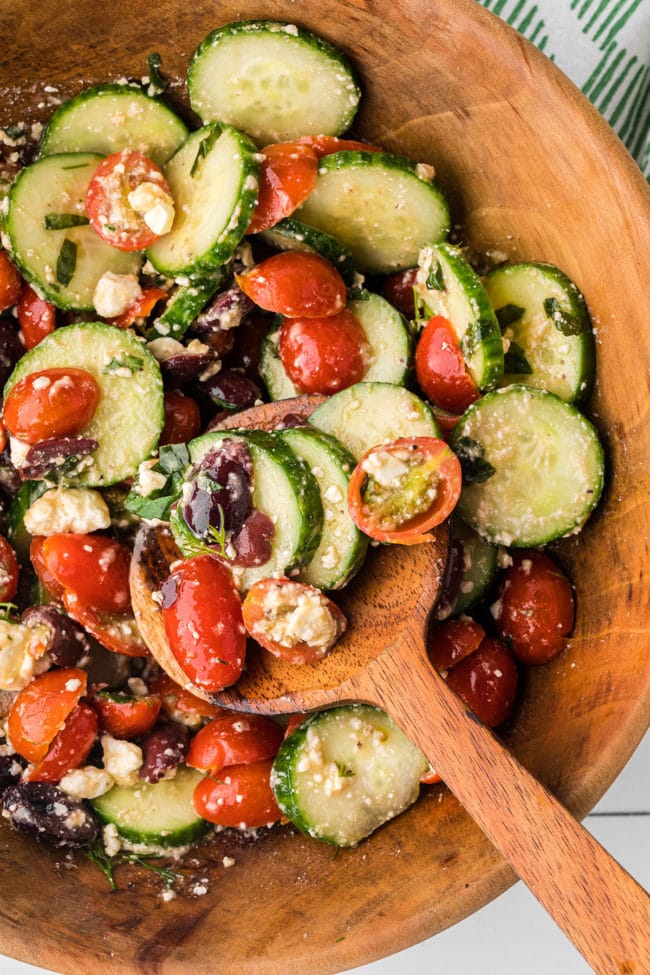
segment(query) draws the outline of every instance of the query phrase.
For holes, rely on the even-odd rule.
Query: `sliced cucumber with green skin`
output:
[[[75,97],[64,102],[57,108],[44,131],[40,148],[41,156],[72,152],[95,152],[104,156],[128,148],[138,151],[152,159],[158,166],[162,166],[188,134],[187,125],[161,100],[149,96],[139,88],[128,85],[102,84],[85,90]]]
[[[448,320],[458,339],[468,372],[479,389],[484,390],[494,387],[503,375],[504,363],[503,346],[500,328],[488,295],[480,279],[458,249],[446,243],[424,248],[420,256],[417,290],[425,306],[425,315],[442,315]]]
[[[280,437],[266,431],[237,430],[233,431],[214,431],[193,440],[189,445],[190,459],[196,466],[209,450],[224,439],[243,441],[249,449],[253,468],[253,482],[252,507],[268,515],[275,527],[270,559],[262,565],[244,569],[237,573],[237,586],[246,592],[255,581],[272,575],[293,573],[311,560],[320,542],[324,515],[318,484],[307,466]],[[177,507],[172,514],[171,527],[179,547],[184,554],[192,555],[197,540],[187,527]]]
[[[539,546],[579,529],[596,506],[602,492],[604,477],[604,453],[595,428],[577,409],[547,391],[519,385],[513,385],[491,392],[471,406],[461,418],[451,434],[450,445],[460,458],[463,469],[464,484],[456,513],[484,538],[493,543],[519,547]]]
[[[332,396],[313,412],[309,420],[312,425],[337,438],[350,451],[357,461],[372,446],[393,441],[399,438],[422,436],[441,438],[440,430],[431,410],[418,396],[402,387],[386,383],[373,382],[356,384]]]
[[[67,153],[48,156],[24,168],[12,186],[4,229],[9,238],[12,257],[27,280],[32,284],[51,302],[61,309],[94,310],[93,295],[98,281],[106,271],[121,275],[138,273],[142,260],[141,255],[118,250],[103,241],[88,224],[57,230],[46,229],[45,220],[48,215],[85,215],[85,200],[88,184],[102,157],[93,153]]]
[[[115,825],[120,836],[131,843],[156,848],[178,847],[197,842],[207,831],[210,825],[195,812],[192,801],[194,790],[206,775],[185,766],[179,766],[173,778],[161,780],[155,784],[142,781],[129,788],[115,786],[102,796],[91,800],[93,808],[104,823]]]
[[[134,476],[140,463],[149,456],[156,446],[164,423],[162,379],[158,363],[131,332],[103,323],[84,323],[57,328],[21,359],[7,382],[3,394],[5,398],[16,383],[31,373],[54,368],[71,367],[87,370],[99,384],[101,393],[96,412],[88,425],[79,433],[98,442],[99,446],[91,456],[82,460],[78,472],[66,476],[66,483],[89,487],[113,484]]]
[[[508,346],[505,357],[505,369],[501,384],[518,383],[548,390],[568,402],[582,401],[589,393],[593,381],[595,362],[594,338],[587,306],[577,287],[555,266],[543,263],[525,263],[497,268],[485,278],[484,285],[494,308]]]
[[[168,276],[200,274],[220,266],[230,258],[249,225],[258,199],[260,166],[259,155],[250,140],[232,127],[216,124],[206,126],[191,134],[170,159],[163,169],[177,207],[173,228],[148,249],[147,256],[157,270]]]
[[[276,224],[271,228],[262,232],[258,235],[271,246],[282,251],[295,251],[319,254],[335,266],[347,284],[351,284],[355,273],[351,255],[348,249],[335,238],[324,232],[300,222],[292,217],[287,217]]]
[[[309,563],[301,569],[297,578],[302,582],[327,590],[338,589],[347,584],[361,566],[366,555],[369,540],[356,526],[348,512],[347,499],[349,477],[356,463],[351,453],[335,438],[311,427],[305,426],[286,429],[277,433],[308,466],[319,487],[324,513],[323,529],[320,543]]]
[[[22,566],[31,566],[30,553],[30,548],[32,537],[25,527],[24,519],[27,511],[36,500],[48,489],[49,485],[43,481],[26,480],[21,486],[13,500],[7,514],[7,536]]]
[[[260,347],[259,372],[271,401],[290,399],[301,394],[287,374],[279,352],[279,338],[281,323],[281,319],[278,324],[272,327],[263,340]]]
[[[328,155],[320,160],[316,186],[296,213],[298,219],[334,237],[350,250],[356,267],[361,271],[387,274],[416,266],[420,249],[426,245],[443,240],[449,232],[450,222],[448,205],[440,189],[431,181],[421,177],[418,165],[405,158],[385,153],[345,151]]]
[[[406,809],[418,798],[421,778],[430,765],[427,760],[384,711],[368,705],[358,704],[333,708],[313,715],[297,728],[282,744],[272,766],[271,783],[277,802],[285,816],[302,831],[310,836],[337,846],[354,846],[380,826]]]
[[[192,108],[204,122],[224,121],[248,133],[260,146],[293,140],[303,135],[338,135],[350,128],[361,94],[349,63],[342,53],[321,38],[296,25],[264,20],[234,22],[214,30],[201,43],[191,59],[187,76],[188,91]]]
[[[172,293],[169,301],[164,311],[153,323],[147,334],[147,339],[166,338],[180,339],[223,284],[228,272],[223,268],[218,268],[212,275],[192,281],[188,284],[178,285]]]
[[[457,542],[461,549],[461,578],[458,590],[452,601],[439,603],[436,608],[436,618],[440,620],[461,614],[485,595],[495,578],[498,566],[499,547],[488,542],[460,520],[452,516],[451,527],[452,542]]]

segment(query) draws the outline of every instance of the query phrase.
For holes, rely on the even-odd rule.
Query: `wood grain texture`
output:
[[[597,325],[598,376],[591,412],[608,445],[608,487],[601,508],[583,534],[558,546],[559,557],[578,586],[578,625],[568,652],[546,667],[527,672],[516,713],[502,735],[515,755],[578,816],[585,815],[620,771],[647,726],[650,707],[648,549],[650,414],[647,380],[650,340],[646,319],[650,233],[648,187],[620,143],[576,89],[533,48],[470,0],[374,0],[306,5],[285,0],[206,3],[202,0],[160,0],[153,12],[132,0],[24,3],[0,0],[0,29],[7,42],[0,74],[0,124],[47,118],[52,110],[44,85],[54,84],[67,94],[90,82],[143,73],[145,54],[158,49],[169,72],[181,77],[195,45],[210,29],[238,16],[295,19],[339,44],[357,64],[366,94],[355,132],[434,166],[474,245],[500,248],[516,259],[549,260],[559,265],[583,289]],[[109,896],[103,876],[80,858],[75,869],[55,869],[61,855],[0,829],[1,876],[0,941],[3,952],[74,975],[189,975],[321,975],[346,969],[410,945],[461,919],[511,884],[513,875],[456,800],[440,785],[359,848],[338,854],[289,830],[277,830],[241,850],[227,835],[201,850],[196,875],[212,877],[208,895],[162,904],[154,880],[130,868],[118,874],[119,891]],[[222,870],[223,853],[235,856],[236,868]],[[180,105],[185,95],[180,87],[171,93]]]

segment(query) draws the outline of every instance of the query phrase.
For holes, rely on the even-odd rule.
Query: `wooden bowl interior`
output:
[[[166,71],[181,79],[196,43],[213,27],[239,17],[297,20],[343,48],[357,65],[366,91],[355,132],[392,150],[434,164],[454,207],[454,215],[476,247],[503,250],[513,259],[548,260],[560,266],[584,291],[597,328],[598,378],[590,412],[608,446],[608,483],[604,501],[585,531],[557,547],[578,591],[578,624],[569,651],[550,665],[527,673],[519,706],[504,735],[517,756],[580,817],[592,807],[625,764],[648,724],[650,660],[647,650],[647,543],[649,427],[647,380],[650,338],[646,323],[649,192],[639,172],[606,125],[550,62],[471,0],[326,0],[310,5],[283,0],[226,0],[217,5],[190,0],[162,0],[149,10],[133,0],[35,4],[0,0],[0,19],[8,46],[0,72],[0,124],[48,119],[56,100],[92,82],[145,74],[145,55],[159,50]],[[109,895],[104,877],[80,856],[74,861],[2,828],[3,895],[0,905],[0,945],[5,953],[66,972],[267,975],[292,972],[314,975],[344,970],[407,946],[463,918],[507,887],[514,877],[445,788],[432,787],[422,801],[358,848],[338,853],[284,828],[250,845],[224,837],[195,853],[184,870],[197,882],[208,876],[208,894],[162,903],[158,879],[129,868],[118,874],[119,891]],[[184,104],[183,88],[172,88],[173,101]],[[223,856],[232,855],[237,865],[226,871]]]

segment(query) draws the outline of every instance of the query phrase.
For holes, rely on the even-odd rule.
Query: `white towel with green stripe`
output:
[[[533,43],[561,68],[596,106],[620,137],[645,174],[650,180],[650,0],[519,0],[480,0],[482,5],[505,20]]]

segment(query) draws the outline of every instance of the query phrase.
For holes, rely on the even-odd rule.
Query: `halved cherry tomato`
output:
[[[113,325],[120,328],[127,328],[148,318],[151,313],[158,302],[168,297],[168,292],[163,289],[155,287],[143,289],[139,297],[126,310],[123,314],[112,320]]]
[[[225,713],[216,718],[200,730],[192,740],[186,761],[189,766],[215,775],[225,766],[250,764],[275,756],[284,737],[283,729],[273,721],[260,715]]]
[[[331,263],[318,254],[287,251],[271,256],[241,275],[235,275],[238,285],[245,294],[261,308],[292,318],[320,318],[335,315],[342,311],[346,303],[346,286],[341,276]]]
[[[480,393],[478,388],[467,371],[462,353],[456,335],[447,319],[441,316],[434,316],[429,321],[421,333],[415,353],[415,366],[418,383],[428,398],[438,406],[453,413],[461,414],[473,402],[479,398]]]
[[[62,533],[46,537],[40,546],[38,558],[54,581],[67,592],[73,593],[81,603],[100,612],[119,614],[129,613],[131,608],[129,585],[129,574],[131,554],[127,546],[107,536]]]
[[[427,638],[427,651],[429,658],[438,671],[447,671],[461,660],[476,650],[483,641],[485,634],[483,627],[468,617],[461,617],[433,624],[430,628]]]
[[[4,422],[0,417],[0,454],[6,449],[8,442],[8,434]]]
[[[193,794],[193,804],[197,814],[210,822],[226,827],[257,828],[277,822],[281,818],[281,814],[270,786],[270,776],[272,765],[272,758],[251,764],[231,766],[222,771],[218,778],[207,777],[198,784]]]
[[[290,663],[297,664],[311,663],[320,659],[328,653],[346,628],[346,617],[336,604],[315,587],[285,578],[266,578],[258,581],[252,585],[243,602],[242,609],[244,624],[250,635],[263,647],[274,655]]]
[[[33,444],[49,438],[70,436],[81,432],[91,420],[96,410],[101,394],[100,388],[94,377],[85,370],[69,367],[60,367],[30,373],[12,387],[4,403],[4,422],[9,432],[23,442]]]
[[[430,530],[443,522],[453,510],[460,496],[462,475],[459,461],[444,441],[431,437],[399,438],[391,443],[374,446],[364,454],[352,473],[348,491],[348,509],[357,526],[366,534],[379,541],[411,545],[434,540]]]
[[[570,582],[556,563],[544,553],[533,551],[519,551],[513,554],[513,564],[504,572],[492,610],[499,635],[507,644],[518,659],[530,664],[542,664],[557,656],[567,645],[567,637],[573,628],[575,611],[573,594]]]
[[[212,556],[197,556],[181,563],[162,584],[162,616],[170,648],[184,672],[193,683],[209,692],[217,691],[236,682],[243,670],[246,647],[246,638],[243,624],[240,599],[229,571]]]
[[[46,754],[51,743],[64,724],[68,716],[86,692],[87,673],[79,668],[63,668],[46,672],[29,683],[16,697],[8,716],[9,737],[16,751],[30,762],[39,762]]]
[[[308,715],[303,713],[297,713],[291,715],[286,727],[284,737],[287,738],[305,721]]]
[[[70,713],[61,729],[53,740],[46,754],[35,767],[27,771],[23,781],[41,781],[57,783],[69,771],[79,767],[88,755],[96,740],[98,732],[98,717],[89,704],[81,701]]]
[[[199,408],[195,400],[175,389],[165,392],[164,405],[165,423],[159,441],[159,446],[177,443],[186,443],[198,435],[201,425],[201,418]]]
[[[505,644],[494,638],[486,637],[476,651],[465,657],[448,672],[446,679],[447,683],[483,723],[491,727],[495,727],[502,723],[509,715],[515,700],[518,678],[516,666],[513,658]]]
[[[18,587],[19,569],[17,557],[13,549],[9,543],[5,538],[0,536],[0,603],[8,603],[13,599],[16,594]]]
[[[448,436],[454,428],[460,419],[460,415],[443,409],[435,404],[432,404],[432,410],[435,419],[442,432],[446,440]]]
[[[189,724],[193,727],[200,723],[203,718],[213,718],[223,713],[223,709],[204,700],[194,695],[171,679],[167,674],[162,671],[148,682],[150,690],[161,698],[163,709],[170,718],[184,724]]]
[[[420,783],[427,785],[440,783],[442,780],[440,775],[430,766],[426,773],[420,778]]]
[[[153,728],[161,708],[161,699],[156,695],[146,695],[135,697],[127,694],[102,690],[92,695],[90,702],[98,716],[101,728],[115,738],[135,738],[145,734]]]
[[[385,298],[404,315],[409,319],[413,319],[415,315],[415,302],[414,289],[418,271],[417,267],[403,271],[388,276],[383,283],[382,293]]]
[[[10,259],[5,251],[0,250],[0,312],[7,310],[17,303],[20,295],[22,284],[22,280],[19,272]]]
[[[23,340],[26,350],[30,350],[40,343],[46,336],[55,330],[55,306],[38,295],[28,284],[23,284],[17,307],[17,315]]]
[[[320,318],[285,318],[280,330],[278,346],[281,360],[289,377],[301,392],[310,393],[332,394],[361,381],[366,371],[370,356],[370,350],[366,336],[356,316],[346,308],[336,315]]]
[[[257,233],[272,227],[282,219],[291,215],[315,187],[318,165],[317,156],[313,149],[306,145],[294,142],[270,145],[262,150],[264,158],[262,163],[258,202],[247,232],[249,234]]]
[[[300,144],[309,146],[319,158],[336,152],[345,151],[383,152],[384,150],[378,147],[355,140],[343,139],[337,137],[326,135],[315,135],[313,136],[301,136],[296,141]]]
[[[64,606],[69,615],[79,623],[104,647],[112,652],[134,657],[146,657],[149,651],[143,640],[134,617],[129,613],[120,614],[101,611],[84,603],[73,591],[65,590],[62,597]]]
[[[143,216],[129,201],[129,195],[142,184],[153,184],[171,200],[171,191],[162,171],[145,155],[132,149],[126,148],[104,158],[97,167],[88,185],[85,203],[86,210],[91,226],[102,239],[118,249],[125,251],[145,250],[161,236],[148,226]]]
[[[64,590],[49,570],[42,556],[42,547],[45,540],[45,536],[34,536],[31,541],[30,546],[30,559],[35,572],[41,584],[44,588],[51,599],[56,600],[62,599]]]

